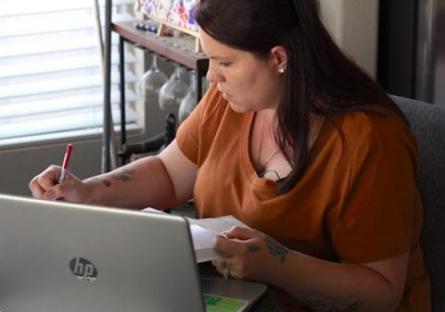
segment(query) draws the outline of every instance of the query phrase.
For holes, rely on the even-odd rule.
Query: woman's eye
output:
[[[231,63],[229,62],[219,62],[219,65],[223,67],[227,67],[231,65]]]

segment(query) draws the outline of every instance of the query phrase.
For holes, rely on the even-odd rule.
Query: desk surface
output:
[[[136,28],[136,21],[132,21],[130,22],[116,22],[112,24],[112,30],[117,33],[126,40],[142,48],[148,49],[175,62],[183,65],[189,68],[197,70],[201,73],[206,73],[208,68],[208,59],[204,53],[195,53],[194,48],[195,42],[194,38],[189,36],[176,38],[176,37],[159,36],[153,33],[140,30]]]

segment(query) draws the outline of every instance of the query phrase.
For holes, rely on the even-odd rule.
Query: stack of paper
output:
[[[214,251],[214,247],[217,235],[229,230],[234,226],[249,227],[245,224],[231,215],[220,217],[199,219],[187,218],[189,223],[197,262],[199,263],[209,261],[220,258],[220,256]],[[143,212],[158,213],[164,214],[163,211],[152,208],[145,208]]]
[[[195,219],[188,218],[197,262],[199,263],[213,260],[220,257],[214,250],[217,235],[229,230],[234,226],[249,227],[234,217],[230,215],[229,216],[217,217],[218,218]]]

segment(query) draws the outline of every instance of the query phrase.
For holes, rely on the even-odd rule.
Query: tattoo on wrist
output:
[[[103,179],[102,183],[103,181],[103,183],[106,187],[110,187],[111,186],[111,182],[107,179]]]
[[[258,251],[262,248],[261,247],[255,244],[249,244],[247,247],[248,251],[253,253],[254,252]]]
[[[354,301],[344,307],[339,307],[333,302],[329,302],[325,300],[315,297],[298,297],[295,299],[301,303],[312,311],[321,312],[355,312],[360,310],[360,304],[358,301]]]
[[[287,253],[288,255],[289,250],[285,247],[280,244],[276,241],[269,237],[266,237],[265,240],[266,245],[268,248],[271,254],[277,258],[280,263],[284,263]]]

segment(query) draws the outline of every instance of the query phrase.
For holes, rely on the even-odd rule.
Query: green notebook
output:
[[[239,299],[219,296],[214,295],[204,294],[204,298],[207,312],[234,312],[239,311],[240,308],[244,307],[248,301]]]

